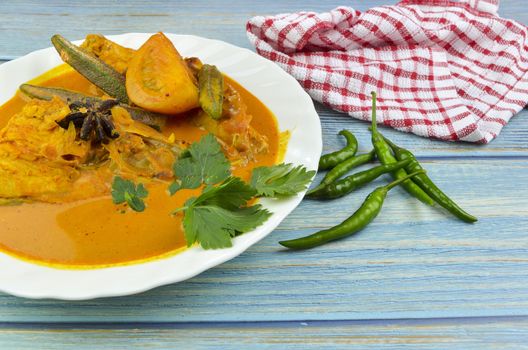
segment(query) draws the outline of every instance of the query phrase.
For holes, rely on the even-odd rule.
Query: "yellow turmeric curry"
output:
[[[30,260],[48,264],[76,267],[119,264],[172,254],[186,247],[181,217],[168,215],[173,208],[182,206],[188,198],[198,193],[200,189],[179,191],[172,197],[167,196],[167,186],[174,178],[172,165],[189,145],[208,133],[215,135],[231,165],[233,174],[247,180],[253,167],[276,164],[280,151],[280,137],[275,117],[257,98],[227,76],[223,76],[221,106],[211,106],[212,113],[202,108],[199,75],[204,64],[195,58],[182,58],[174,46],[162,33],[154,34],[139,50],[125,48],[99,35],[88,35],[80,49],[97,63],[103,62],[118,79],[122,79],[126,88],[125,103],[111,99],[104,84],[98,87],[68,65],[59,66],[32,81],[0,108],[0,250]],[[127,210],[126,205],[115,205],[110,197],[112,180],[116,175],[133,180],[141,179],[150,194],[145,200],[147,210],[141,213]],[[53,90],[80,93],[88,97],[80,100],[53,94]],[[59,51],[64,61],[75,59],[75,51]],[[41,87],[48,87],[49,96],[39,95]],[[157,123],[148,123],[150,117]]]

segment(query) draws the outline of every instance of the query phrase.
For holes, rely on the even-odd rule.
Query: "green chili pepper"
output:
[[[376,119],[376,93],[372,91],[372,128],[371,126],[372,143],[376,152],[377,157],[382,164],[390,164],[396,162],[396,160],[392,153],[390,146],[385,141],[381,133],[377,130]],[[433,206],[435,202],[416,184],[411,180],[403,182],[402,186],[407,192],[421,201],[426,204]],[[398,169],[392,173],[394,179],[400,179],[406,176],[407,172],[403,169]]]
[[[466,212],[461,208],[436,186],[432,180],[425,174],[420,174],[413,178],[413,181],[418,185],[433,199],[440,205],[456,217],[466,222],[471,223],[476,222],[478,219],[472,215]],[[422,167],[415,157],[413,153],[408,150],[398,146],[388,139],[384,138],[387,143],[389,144],[398,160],[411,160],[404,168],[409,172],[415,172],[423,169]]]
[[[111,96],[123,103],[128,104],[130,103],[126,90],[125,77],[99,58],[91,55],[81,48],[70,42],[59,34],[52,35],[51,41],[63,61],[68,64],[92,83]]]
[[[349,171],[359,166],[367,163],[371,161],[375,158],[375,150],[373,150],[368,153],[355,156],[349,158],[337,165],[329,171],[323,179],[318,186],[307,192],[308,196],[322,189],[327,185],[331,184]]]
[[[363,229],[371,222],[375,219],[381,210],[385,199],[389,190],[398,185],[403,183],[412,177],[425,172],[424,169],[394,181],[388,185],[377,188],[367,196],[365,200],[359,208],[347,219],[340,224],[331,228],[317,232],[308,236],[286,241],[280,241],[279,243],[287,248],[299,250],[302,249],[307,249],[322,245],[328,242],[349,236]]]
[[[406,160],[398,162],[377,166],[367,170],[353,174],[347,177],[330,184],[315,192],[309,195],[310,198],[328,199],[341,197],[370,182],[382,175],[403,168],[409,164],[410,160]]]
[[[346,146],[340,150],[324,155],[320,158],[318,170],[325,170],[333,167],[356,154],[358,146],[357,140],[353,134],[349,131],[344,129],[339,132],[339,136],[340,135],[344,136],[347,142]]]

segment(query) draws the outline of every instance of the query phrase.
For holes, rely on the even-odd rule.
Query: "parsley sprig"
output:
[[[259,167],[253,169],[250,185],[255,188],[259,196],[266,197],[283,197],[293,195],[304,190],[315,174],[315,171],[309,171],[302,166],[295,166],[292,164],[281,163],[276,165]]]
[[[199,196],[188,199],[183,207],[174,210],[172,214],[183,214],[183,227],[188,247],[198,243],[205,249],[218,249],[232,246],[232,239],[236,236],[252,230],[264,223],[273,214],[259,204],[249,204],[254,199],[260,197],[281,198],[295,194],[305,189],[315,174],[315,171],[308,171],[302,166],[286,164],[258,167],[254,169],[249,184],[237,177],[232,176],[230,163],[225,156],[220,145],[214,135],[208,134],[185,150],[173,166],[175,181],[168,187],[171,195],[182,189],[196,189],[203,185],[203,191]],[[135,211],[142,211],[146,208],[143,199],[149,194],[142,184],[135,185],[132,181],[116,177],[112,186],[112,196],[115,204],[126,203]]]
[[[121,204],[126,202],[129,207],[133,210],[137,212],[143,212],[146,206],[143,200],[145,198],[148,196],[148,190],[141,183],[137,185],[132,181],[124,179],[118,176],[115,176],[112,185],[112,193],[111,191],[113,202],[116,204]]]
[[[223,153],[220,145],[213,134],[208,134],[199,141],[192,144],[173,165],[173,172],[177,180],[169,186],[169,191],[172,195],[180,189],[194,189],[203,184],[208,185],[216,184],[226,179],[230,174],[230,164]]]
[[[212,249],[223,248],[232,246],[232,238],[256,228],[266,221],[272,214],[259,204],[248,206],[248,202],[257,197],[283,197],[295,194],[305,189],[314,175],[316,171],[308,171],[302,166],[294,166],[290,164],[281,164],[268,167],[260,167],[253,169],[250,185],[237,177],[231,175],[229,162],[222,151],[220,144],[212,134],[208,134],[199,141],[192,144],[184,154],[174,165],[174,172],[176,180],[169,188],[170,193],[174,194],[177,190],[185,188],[197,188],[201,185],[205,186],[202,195],[188,199],[183,208],[176,209],[173,213],[184,212],[183,224],[188,247],[198,242],[205,249]]]
[[[204,249],[212,249],[232,247],[232,238],[239,234],[247,232],[261,225],[270,217],[271,213],[259,204],[247,206],[248,202],[257,194],[255,190],[239,178],[235,177],[230,177],[218,185],[206,187],[200,196],[190,198],[185,204],[183,224],[187,245],[191,246],[198,241]]]

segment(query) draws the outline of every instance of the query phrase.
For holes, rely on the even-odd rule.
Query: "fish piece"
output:
[[[114,42],[99,34],[88,34],[80,47],[91,54],[100,59],[123,75],[128,67],[128,64],[135,52],[135,50],[124,47]]]
[[[56,123],[72,112],[69,106],[58,97],[54,97],[50,101],[33,99],[24,106],[21,112],[14,115],[0,132],[0,204],[8,204],[15,200],[61,203],[90,198],[109,194],[111,182],[116,173],[125,174],[131,178],[139,177],[168,179],[172,177],[172,165],[179,155],[181,148],[179,143],[169,142],[164,135],[140,122],[135,121],[125,109],[119,106],[114,106],[111,111],[114,124],[120,137],[105,144],[83,141],[78,138],[78,131],[72,123],[65,130]]]

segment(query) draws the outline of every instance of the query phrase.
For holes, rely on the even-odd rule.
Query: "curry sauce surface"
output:
[[[181,190],[171,197],[167,193],[167,183],[154,181],[146,185],[149,190],[149,195],[145,202],[148,208],[142,213],[133,212],[122,205],[114,205],[110,196],[101,197],[77,202],[60,204],[30,203],[8,206],[0,206],[0,250],[18,257],[41,263],[75,268],[112,265],[136,262],[176,253],[185,248],[186,244],[183,233],[181,214],[176,216],[169,215],[172,210],[181,206],[189,197],[199,195],[199,190]],[[233,174],[247,180],[253,167],[274,164],[281,153],[279,149],[280,137],[276,120],[271,111],[254,96],[227,76],[225,80],[239,91],[252,117],[252,124],[255,129],[268,138],[269,150],[266,154],[260,154],[245,167],[234,167]],[[32,81],[37,84],[47,86],[60,87],[93,94],[95,87],[83,77],[73,70],[61,66]],[[167,135],[174,133],[177,139],[191,143],[200,139],[206,132],[192,124],[190,120],[183,118],[171,118],[164,131]],[[13,98],[0,107],[0,128],[4,127],[11,116],[19,112],[26,102],[18,93]]]

